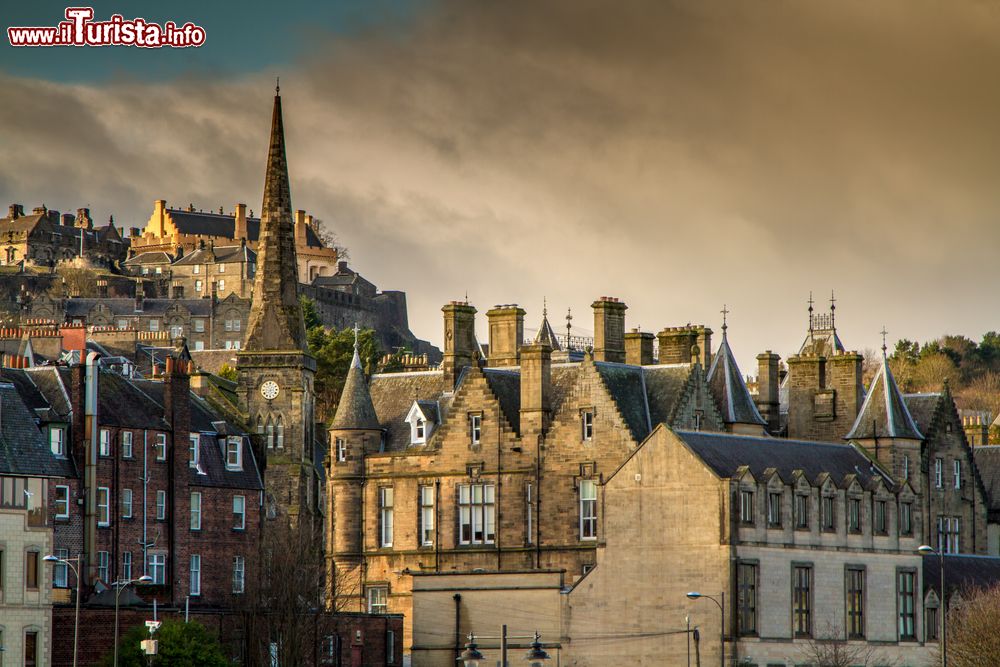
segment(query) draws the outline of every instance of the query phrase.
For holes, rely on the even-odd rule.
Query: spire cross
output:
[[[831,311],[835,310],[836,306],[835,305],[836,300],[835,297],[833,289],[832,291],[831,289],[830,305],[831,303],[830,307]]]
[[[727,329],[727,316],[730,312],[727,308],[726,304],[724,304],[723,309],[720,311],[723,316],[722,329],[724,333]]]
[[[546,297],[543,296],[543,319],[547,319],[547,301]]]
[[[881,333],[883,341],[882,346],[883,355],[885,355],[887,350],[887,346],[886,339],[888,333],[884,325],[880,333]]]
[[[276,95],[280,95],[280,77],[276,77]]]
[[[359,347],[359,327],[356,321],[353,329],[354,335],[354,350],[357,351]]]

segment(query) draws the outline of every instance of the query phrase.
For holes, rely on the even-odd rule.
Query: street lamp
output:
[[[118,663],[118,647],[119,625],[119,601],[121,592],[128,586],[132,584],[147,584],[153,581],[152,577],[148,575],[144,575],[136,579],[132,579],[125,581],[117,581],[112,584],[116,588],[115,595],[115,610],[114,633],[114,653],[113,666],[117,667]]]
[[[940,621],[941,661],[942,667],[947,667],[947,649],[946,626],[947,601],[945,590],[945,563],[942,552],[935,549],[928,545],[922,545],[918,547],[917,552],[924,556],[937,555],[939,563],[940,585]]]
[[[696,600],[702,598],[706,598],[712,600],[719,607],[721,615],[720,626],[720,663],[721,667],[725,667],[725,613],[724,609],[725,599],[725,595],[724,591],[720,594],[721,598],[721,602],[713,596],[700,593],[701,592],[691,591],[686,594],[687,599]]]
[[[468,636],[468,641],[465,646],[465,650],[462,652],[457,660],[463,662],[466,667],[479,667],[479,663],[485,659],[483,655],[478,650],[474,635],[470,633]]]
[[[62,558],[49,554],[44,557],[42,561],[55,564],[65,564],[73,570],[76,580],[76,589],[73,656],[72,666],[77,667],[78,643],[79,615],[80,603],[80,581],[78,568],[80,564],[80,556],[69,558]]]
[[[545,662],[551,658],[542,647],[540,640],[540,635],[536,630],[533,636],[511,636],[507,634],[507,626],[503,624],[500,637],[482,637],[480,638],[501,639],[501,656],[500,667],[507,667],[507,640],[511,638],[524,639],[533,639],[529,650],[524,659],[529,663],[530,667],[543,667]],[[475,642],[476,636],[470,632],[468,636],[468,641],[462,654],[457,658],[457,662],[463,662],[465,667],[478,667],[485,658]]]

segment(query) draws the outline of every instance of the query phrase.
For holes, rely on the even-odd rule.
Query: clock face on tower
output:
[[[279,387],[277,383],[271,380],[267,380],[261,385],[260,390],[261,395],[267,400],[272,400],[278,396],[279,392]]]

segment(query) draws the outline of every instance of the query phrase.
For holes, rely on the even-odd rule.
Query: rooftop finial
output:
[[[883,356],[885,356],[887,352],[887,337],[886,339],[888,333],[884,325],[880,333],[881,333],[883,341],[882,346]]]
[[[280,94],[280,77],[276,77],[276,90],[275,88],[276,96]]]
[[[720,311],[723,316],[723,320],[722,327],[723,335],[725,338],[727,327],[727,316],[730,311],[727,308],[726,304],[724,304],[723,309]]]
[[[831,288],[830,306],[831,328],[834,328],[834,320],[836,305],[835,306],[836,301],[834,292]]]
[[[571,349],[571,323],[573,319],[571,312],[571,308],[567,308],[566,323],[567,336],[566,349],[569,350]]]
[[[809,331],[811,332],[813,329],[813,314],[814,310],[813,308],[814,302],[812,292],[811,290],[809,293],[808,305],[809,319]]]
[[[353,350],[352,367],[361,368],[361,364],[359,350],[359,328],[356,321],[353,328],[354,336],[354,343]]]
[[[546,297],[543,296],[543,319],[547,319],[547,301]]]

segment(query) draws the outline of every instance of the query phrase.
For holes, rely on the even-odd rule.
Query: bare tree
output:
[[[914,368],[913,379],[914,388],[918,391],[939,391],[946,380],[954,386],[959,384],[961,377],[959,371],[954,362],[949,356],[943,353],[932,353],[921,357]]]
[[[948,662],[951,667],[995,667],[1000,655],[1000,584],[988,588],[966,590],[961,595],[950,598],[947,619],[948,645]]]
[[[1000,414],[1000,374],[990,369],[974,380],[965,388],[960,391],[958,397],[961,407],[972,410],[988,411],[993,415]]]
[[[828,624],[823,633],[819,634],[803,646],[801,650],[801,661],[819,667],[872,667],[876,665],[890,667],[897,663],[878,650],[878,647],[866,643],[851,643],[844,638],[845,634],[839,626]]]
[[[336,250],[339,260],[346,261],[350,259],[349,249],[345,246],[341,245],[337,236],[330,226],[320,219],[314,217],[313,222],[313,229],[321,241],[325,246]]]

